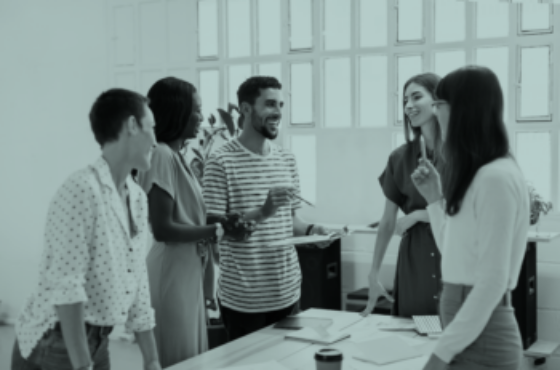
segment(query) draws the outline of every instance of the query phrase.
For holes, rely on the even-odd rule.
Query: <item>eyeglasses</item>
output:
[[[442,105],[448,105],[449,103],[447,101],[443,100],[437,100],[432,103],[432,109],[440,109],[438,108]]]

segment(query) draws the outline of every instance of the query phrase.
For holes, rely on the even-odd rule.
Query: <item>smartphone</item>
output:
[[[423,160],[425,161],[429,160],[427,159],[426,148],[425,141],[423,137],[424,136],[420,136],[420,140],[421,152]]]

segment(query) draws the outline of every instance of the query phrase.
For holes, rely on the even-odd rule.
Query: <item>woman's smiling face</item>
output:
[[[404,113],[410,120],[412,127],[416,128],[434,120],[434,115],[432,108],[433,99],[430,93],[422,86],[416,83],[412,82],[407,87],[405,91],[403,105],[404,103]]]

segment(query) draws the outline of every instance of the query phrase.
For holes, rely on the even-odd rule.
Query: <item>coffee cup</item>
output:
[[[316,370],[342,370],[342,365],[343,355],[341,351],[333,348],[323,348],[318,350],[315,354],[316,366]]]

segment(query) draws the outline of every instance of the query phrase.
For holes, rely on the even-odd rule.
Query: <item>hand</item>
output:
[[[448,364],[447,364],[442,360],[434,354],[432,353],[427,363],[424,365],[423,370],[444,370],[448,369]]]
[[[310,232],[310,235],[327,235],[333,231],[328,230],[322,226],[320,225],[314,225]],[[322,242],[314,243],[315,246],[322,249],[327,247],[331,245],[334,240],[329,240]]]
[[[237,212],[233,212],[235,213],[226,214],[224,219],[220,221],[224,229],[224,237],[230,240],[237,241],[246,241],[250,236],[256,229],[256,222],[252,220],[248,221],[243,220],[243,215]]]
[[[416,170],[412,173],[411,177],[412,181],[419,192],[426,200],[430,204],[443,198],[443,195],[440,177],[438,172],[431,162],[420,158],[420,164]]]
[[[144,365],[144,370],[162,370],[161,366],[159,362],[160,361],[152,361],[152,362],[145,364]]]
[[[279,208],[283,206],[287,206],[291,205],[293,194],[292,195],[293,188],[289,187],[275,187],[269,190],[265,203],[262,205],[261,210],[264,217],[267,218],[274,216]]]
[[[366,317],[371,314],[377,302],[379,296],[381,295],[391,302],[395,302],[393,298],[385,289],[379,281],[377,274],[370,273],[368,277],[369,283],[369,289],[368,302],[366,308],[360,314],[361,316]]]
[[[396,223],[395,234],[401,236],[401,237],[406,233],[408,229],[415,225],[418,221],[416,217],[416,211],[413,212],[398,219]]]

